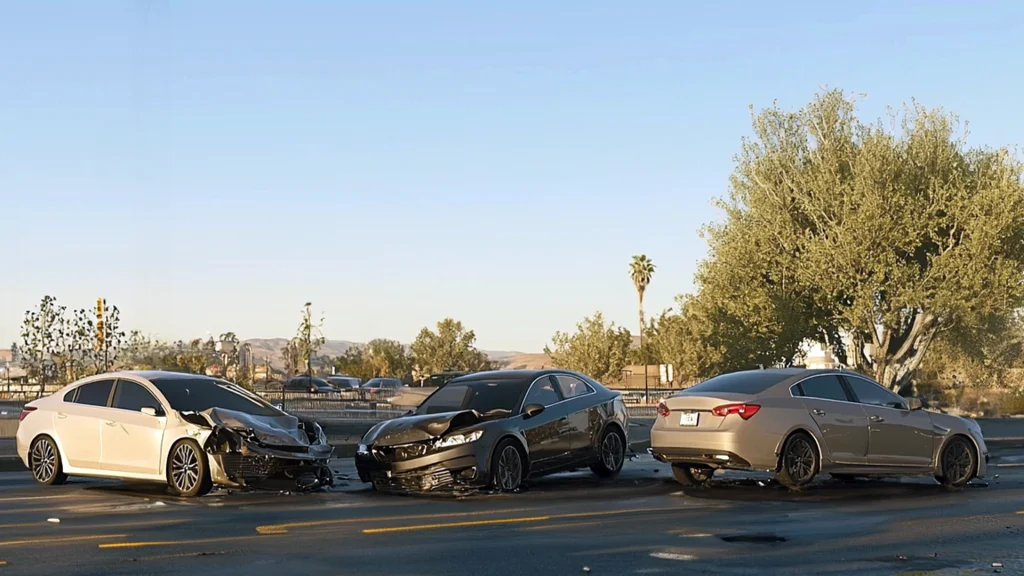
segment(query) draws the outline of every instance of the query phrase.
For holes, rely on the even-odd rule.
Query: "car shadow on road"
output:
[[[962,489],[950,489],[924,480],[916,481],[886,480],[864,480],[842,481],[829,478],[811,484],[799,490],[791,490],[770,479],[714,479],[704,487],[682,487],[676,483],[677,490],[688,497],[712,500],[754,502],[824,502],[869,500],[873,502],[890,499],[924,499],[956,495],[965,491],[979,489],[971,485]]]

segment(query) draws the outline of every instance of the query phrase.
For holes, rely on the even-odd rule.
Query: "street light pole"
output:
[[[312,384],[312,377],[311,360],[312,356],[311,343],[311,332],[312,328],[311,321],[311,302],[307,302],[305,305],[305,333],[306,343],[305,343],[307,358],[307,374],[310,379],[310,384]]]

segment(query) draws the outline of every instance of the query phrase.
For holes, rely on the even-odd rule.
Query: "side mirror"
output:
[[[140,408],[140,411],[144,414],[155,417],[160,415],[160,411],[156,408],[148,406]]]
[[[540,414],[545,410],[544,406],[539,404],[531,404],[524,407],[523,413],[527,418],[531,418]]]
[[[920,410],[923,408],[923,404],[920,398],[911,398],[907,399],[907,405],[909,410],[912,411]]]

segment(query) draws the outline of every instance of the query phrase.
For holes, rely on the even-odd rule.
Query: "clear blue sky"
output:
[[[732,159],[749,127],[748,105],[800,107],[824,84],[868,94],[861,111],[870,118],[915,96],[928,106],[943,105],[971,121],[973,144],[1003,145],[1020,142],[1024,2],[745,2],[357,2],[153,1],[32,2],[1,0],[0,19],[0,348],[16,338],[22,314],[49,293],[70,307],[89,307],[100,294],[121,308],[124,326],[175,339],[233,330],[243,337],[291,336],[306,300],[325,315],[327,337],[360,341],[383,336],[410,342],[421,327],[451,315],[476,330],[482,348],[538,351],[556,330],[567,330],[596,309],[636,330],[635,295],[626,271],[630,255],[645,252],[659,265],[646,301],[651,313],[671,305],[674,295],[690,290],[695,267],[706,251],[697,229],[717,216],[710,199],[726,193]]]

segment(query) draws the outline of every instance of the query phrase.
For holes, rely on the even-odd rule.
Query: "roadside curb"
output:
[[[0,456],[0,472],[21,472],[27,470],[19,457],[15,456],[14,457],[6,456]]]

